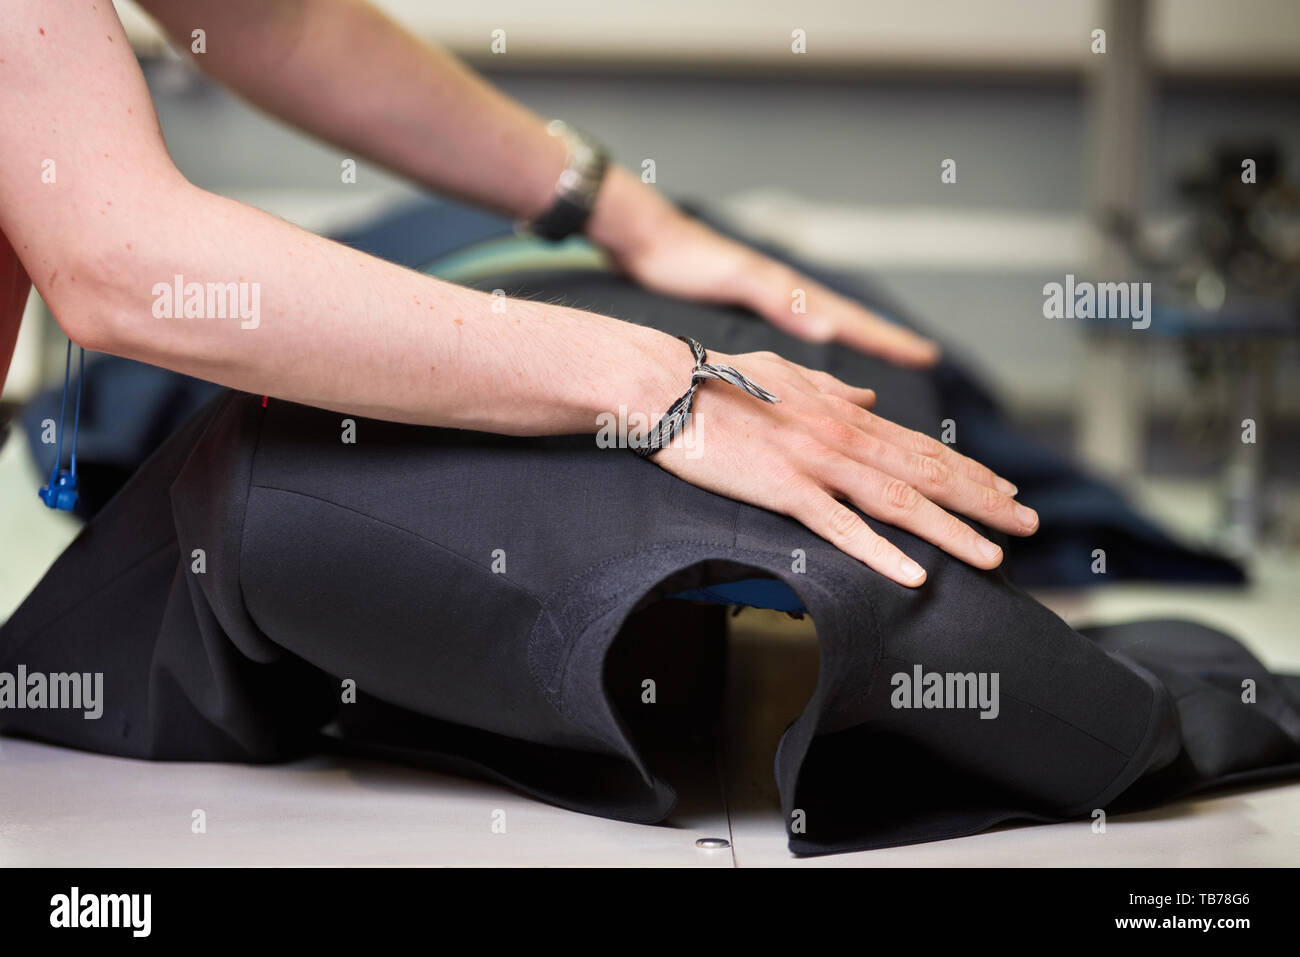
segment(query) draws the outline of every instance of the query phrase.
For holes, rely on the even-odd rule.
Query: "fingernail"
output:
[[[1015,515],[1020,523],[1027,528],[1032,529],[1036,527],[1038,523],[1038,517],[1035,511],[1021,504],[1016,504]]]
[[[986,539],[980,538],[977,544],[977,550],[981,556],[988,561],[1000,560],[1002,552],[1000,548],[994,543]]]
[[[925,572],[923,568],[913,561],[909,559],[903,559],[900,564],[900,569],[904,579],[910,583],[919,583],[925,576]]]
[[[1018,495],[1018,489],[1015,485],[1000,477],[995,476],[995,487],[1000,491],[1010,496]]]

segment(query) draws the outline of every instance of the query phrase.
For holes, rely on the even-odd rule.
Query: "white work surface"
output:
[[[682,807],[665,826],[630,825],[550,807],[494,785],[368,761],[322,758],[276,766],[141,762],[0,737],[0,865],[507,865],[765,866],[1300,865],[1300,783],[1233,791],[1174,803],[1154,811],[1110,817],[1105,834],[1093,833],[1089,822],[1005,828],[974,837],[892,849],[800,859],[788,853],[771,770],[776,741],[814,687],[817,663],[812,624],[749,609],[733,621],[729,693],[719,748],[683,755]],[[1198,618],[1236,633],[1272,668],[1299,671],[1300,558],[1284,553],[1262,557],[1250,589],[1119,587],[1041,597],[1072,623],[1167,615]],[[41,506],[35,494],[37,479],[20,436],[13,436],[0,453],[0,613],[5,618],[75,532],[75,524]],[[1186,521],[1206,513],[1206,489],[1161,487],[1158,503]],[[701,836],[729,839],[730,848],[711,851],[694,846]],[[204,811],[207,832],[195,835],[190,826],[195,810]],[[493,833],[496,811],[505,811],[505,833]]]

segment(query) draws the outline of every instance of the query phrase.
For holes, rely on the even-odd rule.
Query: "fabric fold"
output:
[[[754,579],[782,581],[815,621],[821,666],[813,696],[778,744],[774,768],[791,850],[809,855],[963,836],[1003,822],[1085,819],[1095,811],[1155,803],[1216,785],[1300,772],[1300,708],[1293,681],[1269,672],[1226,634],[1185,622],[1136,623],[1081,634],[998,571],[978,571],[900,529],[869,519],[870,525],[928,569],[927,586],[909,590],[874,573],[791,519],[695,488],[626,450],[598,448],[591,436],[520,438],[395,424],[224,392],[171,437],[88,525],[0,632],[0,670],[102,671],[107,707],[98,721],[60,710],[0,710],[0,729],[86,749],[147,759],[276,761],[328,746],[486,777],[574,810],[645,823],[664,820],[677,800],[651,755],[713,723],[724,674],[724,609],[673,599],[680,592]],[[674,331],[690,321],[698,338],[728,352],[784,347],[778,332],[734,310],[674,304],[602,275],[568,279],[581,299],[621,303],[624,316]],[[878,387],[905,425],[920,427],[942,407],[931,380],[832,347],[806,345],[796,359]]]

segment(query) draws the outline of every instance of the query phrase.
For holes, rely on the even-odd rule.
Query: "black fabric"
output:
[[[1085,586],[1131,580],[1230,583],[1244,582],[1243,568],[1226,557],[1177,542],[1126,502],[1115,488],[1029,438],[1011,422],[987,387],[950,348],[938,368],[924,374],[928,381],[926,415],[912,416],[913,427],[937,437],[946,418],[959,423],[956,447],[1016,483],[1041,516],[1038,534],[1006,543],[1006,567],[1012,578],[1024,586]],[[214,385],[115,357],[95,357],[87,367],[79,457],[82,490],[76,514],[91,517],[161,441],[217,390]],[[421,200],[394,210],[362,228],[336,237],[340,242],[404,265],[418,267],[479,241],[511,235],[513,223],[501,217],[444,200]],[[794,259],[776,247],[757,245],[822,282],[867,304],[901,324],[925,331],[922,323],[869,278],[849,278]],[[36,397],[23,410],[23,423],[39,467],[47,473],[54,453],[40,442],[42,420],[57,415],[61,393],[56,387]],[[784,354],[797,353],[813,364],[833,358],[833,351],[808,352],[799,341],[784,335],[764,336],[761,329],[755,341],[770,342]],[[547,282],[551,294],[579,302],[590,281],[583,277],[577,284]],[[880,363],[860,370],[876,376],[863,382],[881,388],[895,384]],[[635,313],[669,309],[662,299],[649,309],[634,296],[622,298]],[[1094,575],[1092,551],[1099,547],[1107,554],[1106,576]],[[723,232],[738,235],[701,208],[690,209]],[[884,407],[899,410],[903,404],[889,400]],[[723,349],[723,342],[705,343]]]
[[[661,821],[673,808],[675,793],[647,757],[650,738],[668,742],[706,725],[721,675],[721,609],[666,599],[682,589],[765,576],[786,582],[816,623],[821,668],[813,699],[781,739],[774,768],[794,852],[821,853],[955,837],[1010,820],[1057,820],[1163,801],[1204,787],[1300,773],[1300,702],[1295,681],[1272,676],[1228,635],[1189,623],[1156,621],[1079,634],[998,572],[977,571],[902,531],[870,522],[928,568],[927,586],[908,590],[873,573],[790,519],[691,487],[628,451],[597,449],[591,436],[524,439],[356,419],[356,444],[341,442],[342,415],[226,392],[169,439],[83,531],[0,632],[0,671],[103,671],[106,705],[99,721],[60,711],[0,711],[0,729],[78,747],[144,758],[267,761],[330,745],[487,776],[568,808],[631,821]],[[771,349],[880,391],[880,412],[916,429],[936,422],[942,399],[932,379],[837,347],[799,343],[738,311],[665,300],[605,274],[581,272],[542,279],[494,277],[484,285],[600,309],[732,352]],[[891,676],[919,665],[927,672],[997,672],[1000,714],[989,721],[973,710],[905,710],[891,707]],[[666,708],[641,703],[643,678],[655,679]],[[357,704],[341,704],[341,683],[350,678],[360,691]],[[1242,702],[1241,682],[1256,680],[1258,703]],[[207,571],[191,571],[201,549]]]
[[[1040,517],[1040,532],[1028,538],[1016,538],[1006,543],[1004,566],[1013,580],[1026,587],[1093,587],[1100,582],[1093,570],[1092,550],[1102,548],[1108,557],[1104,583],[1139,580],[1241,585],[1247,578],[1241,565],[1225,555],[1177,541],[1138,510],[1108,481],[1088,473],[1080,464],[1034,440],[1009,417],[986,378],[979,375],[973,362],[945,343],[942,361],[926,374],[937,398],[939,417],[920,420],[912,427],[938,438],[943,419],[957,423],[955,449],[983,463],[1018,486],[1022,497],[1031,500]],[[686,204],[689,210],[719,230],[796,267],[801,272],[866,305],[896,323],[942,341],[926,324],[871,276],[846,275],[797,259],[777,245],[757,241],[728,227],[703,206]],[[794,344],[793,338],[779,337],[784,344]]]
[[[85,520],[97,513],[157,447],[222,390],[221,386],[143,363],[114,356],[88,355],[84,374],[73,378],[69,386],[70,406],[80,385],[82,392],[81,417],[77,438],[79,494],[74,513]],[[57,422],[63,393],[61,383],[35,396],[19,413],[40,474],[47,476],[54,464],[56,445],[42,443],[46,420]],[[65,447],[63,452],[65,463],[70,450]]]

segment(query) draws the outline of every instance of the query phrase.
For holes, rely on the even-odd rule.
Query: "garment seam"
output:
[[[489,574],[493,574],[490,568],[437,541],[428,538],[414,531],[368,513],[321,496],[297,490],[262,483],[252,482],[249,488],[278,492],[319,502],[348,512],[416,539],[464,563]],[[511,580],[505,575],[496,575],[511,589],[527,596],[540,605],[545,603],[531,590]]]
[[[650,552],[660,552],[684,545],[704,546],[741,551],[733,546],[728,546],[725,541],[707,540],[677,540],[670,542],[662,542],[633,548],[614,556],[609,556],[570,576],[550,593],[550,597],[567,594],[583,582],[614,564]],[[558,634],[564,635],[565,645],[563,653],[546,678],[544,687],[552,687],[557,677],[566,671],[571,654],[579,639],[597,619],[619,604],[623,596],[615,595],[580,617],[574,624],[574,634],[566,636],[551,612],[555,603],[549,600],[542,602]],[[558,695],[558,708],[563,706],[563,687],[561,683]],[[532,652],[532,644],[530,640],[530,656]],[[695,559],[694,563],[705,559]]]
[[[566,596],[586,581],[615,564],[650,552],[661,553],[684,546],[725,549],[728,553],[707,558],[693,557],[689,565],[711,560],[733,561],[739,564],[754,564],[743,559],[772,559],[772,553],[753,550],[716,540],[681,539],[636,547],[587,566],[569,577],[549,593],[548,598],[540,603],[555,632],[564,642],[564,648],[553,666],[541,675],[536,649],[536,618],[529,642],[529,661],[546,694],[559,681],[555,706],[563,711],[564,691],[562,677],[567,671],[572,654],[580,639],[596,621],[618,605],[624,599],[619,594],[593,607],[588,604],[586,612],[573,622],[572,633],[565,633],[554,614],[557,596]],[[760,568],[765,574],[774,575],[770,571]],[[657,581],[648,587],[653,588]]]
[[[1126,759],[1131,759],[1138,751],[1127,752],[1103,740],[1070,720],[1065,718],[1048,707],[1030,702],[1014,694],[999,690],[999,697],[1005,696],[1029,708],[1040,710],[1067,726],[1073,728],[1091,739]],[[881,659],[895,661],[901,664],[909,664],[906,660],[890,656],[885,656]],[[1149,723],[1149,712],[1144,721]]]
[[[1089,805],[1095,810],[1101,798],[1106,795],[1123,776],[1133,762],[1142,752],[1142,746],[1126,757],[1124,765],[1106,785],[1094,793],[1090,799],[1078,805],[1066,809],[1071,812],[1070,816],[1081,816],[1086,813]],[[1151,692],[1142,743],[1146,744],[1154,724],[1159,691],[1151,687]],[[1121,795],[1141,777],[1142,771],[1137,774],[1126,787],[1109,798],[1111,800]],[[1154,747],[1148,747],[1146,760],[1149,763]],[[1137,663],[1145,671],[1145,667]]]

